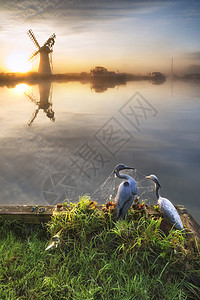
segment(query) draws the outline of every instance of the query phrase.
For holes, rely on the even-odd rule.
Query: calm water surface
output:
[[[200,121],[200,87],[198,83],[178,81],[174,83],[172,92],[171,83],[167,81],[161,85],[155,85],[148,82],[131,82],[122,86],[92,86],[88,83],[46,83],[30,86],[22,84],[12,88],[0,88],[1,121],[0,134],[0,185],[1,189],[0,204],[54,204],[69,199],[77,199],[79,195],[94,192],[106,179],[111,173],[115,165],[120,162],[133,166],[140,172],[147,175],[156,174],[160,180],[162,188],[161,195],[166,196],[175,204],[183,204],[199,223],[200,221],[200,184],[199,180],[200,160],[200,141],[199,137]]]

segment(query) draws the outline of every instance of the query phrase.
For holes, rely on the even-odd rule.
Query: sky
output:
[[[39,59],[31,63],[27,60],[36,49],[34,45],[27,35],[27,30],[32,29],[41,47],[54,32],[56,36],[53,55],[53,73],[83,72],[89,72],[92,67],[103,66],[116,71],[144,74],[148,72],[159,71],[166,73],[170,73],[172,57],[174,62],[174,69],[176,73],[187,72],[200,72],[200,41],[199,37],[200,21],[200,0],[180,0],[176,1],[170,0],[74,0],[46,0],[42,1],[36,0],[0,0],[0,72],[16,72],[37,71]]]

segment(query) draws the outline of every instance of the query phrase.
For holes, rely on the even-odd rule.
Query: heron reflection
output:
[[[39,91],[40,98],[38,99],[31,93],[25,93],[26,97],[37,106],[37,108],[32,115],[29,121],[28,120],[28,125],[31,126],[36,118],[40,110],[43,110],[46,115],[50,120],[54,122],[55,120],[54,114],[55,116],[55,114],[52,108],[53,103],[52,102],[52,91],[51,82],[49,81],[44,81],[46,82],[42,82],[38,83]]]

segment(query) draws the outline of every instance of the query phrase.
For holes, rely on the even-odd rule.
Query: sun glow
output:
[[[23,52],[17,52],[10,54],[7,58],[6,65],[7,69],[11,72],[19,72],[23,73],[27,72],[31,70],[31,63],[27,61],[28,56],[27,53]]]
[[[29,87],[27,84],[22,83],[17,85],[16,86],[14,89],[16,92],[22,93],[27,91]]]

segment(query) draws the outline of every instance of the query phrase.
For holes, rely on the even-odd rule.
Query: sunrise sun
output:
[[[27,53],[21,52],[15,52],[11,54],[7,57],[7,59],[6,63],[7,69],[11,72],[20,72],[22,73],[27,72],[31,70],[31,66],[30,61],[29,63],[27,59],[28,57]]]

